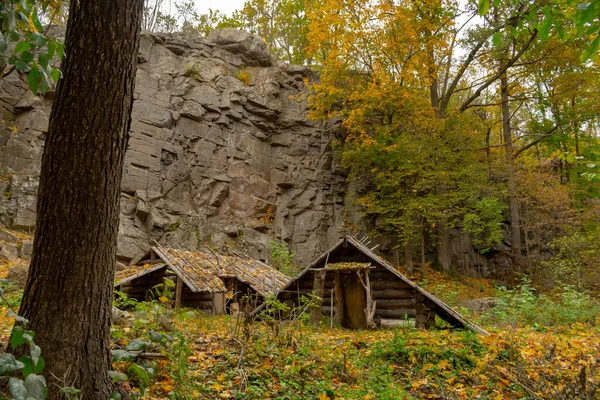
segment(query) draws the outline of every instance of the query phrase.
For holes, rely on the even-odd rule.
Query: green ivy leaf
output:
[[[8,384],[9,390],[11,394],[15,400],[27,400],[28,396],[27,390],[22,380],[14,377],[9,379]]]
[[[25,367],[23,363],[15,359],[14,355],[9,353],[0,354],[0,376],[2,376],[12,372],[16,371]]]
[[[59,42],[57,42],[56,54],[59,60],[63,60],[62,59],[64,55],[64,44]]]
[[[122,397],[119,393],[115,392],[111,393],[111,394],[109,398],[111,400],[121,400],[122,398]]]
[[[26,343],[26,339],[24,337],[24,331],[21,329],[14,329],[9,340],[9,344],[14,351],[17,347],[22,345]]]
[[[24,386],[27,391],[27,399],[43,400],[47,397],[48,391],[45,379],[42,375],[31,374],[26,378],[24,382]]]
[[[41,348],[38,346],[32,343],[30,345],[30,352],[33,365],[37,365],[40,359],[41,353]]]
[[[129,352],[125,350],[119,350],[112,350],[111,353],[114,361],[134,361],[137,357],[136,355]]]
[[[42,52],[38,54],[38,61],[40,65],[44,68],[45,68],[48,66],[49,62],[49,57],[48,53]]]
[[[61,76],[61,72],[58,68],[54,67],[51,67],[51,76],[54,82],[57,83],[59,80]]]
[[[28,84],[34,95],[36,95],[38,91],[38,86],[39,82],[42,77],[37,65],[34,64],[28,74]]]
[[[8,48],[8,42],[4,40],[4,37],[0,35],[0,53],[4,53]]]
[[[30,43],[26,41],[20,41],[15,47],[14,52],[15,54],[19,54],[25,51],[27,51],[31,49],[32,47]]]
[[[20,316],[15,313],[14,311],[10,310],[8,312],[7,310],[6,316],[10,318],[15,318],[16,322],[19,322],[23,324],[27,324],[29,321],[23,317]]]
[[[37,363],[34,365],[31,358],[25,355],[18,359],[25,365],[22,369],[23,375],[26,377],[33,373],[37,374],[41,372],[45,366],[45,362],[43,358],[39,358]]]
[[[139,339],[134,339],[126,346],[126,350],[129,351],[142,351],[146,349],[150,344],[149,342],[145,342]]]
[[[50,40],[47,45],[48,55],[49,59],[51,59],[54,57],[57,46],[57,44],[55,40]]]
[[[129,367],[128,372],[134,374],[139,377],[142,381],[145,387],[148,387],[150,384],[150,377],[147,370],[135,363]]]
[[[34,54],[28,51],[23,51],[25,52],[21,53],[21,60],[26,63],[31,63],[34,59]]]
[[[128,376],[125,374],[120,372],[114,371],[108,371],[108,373],[111,378],[113,383],[121,381],[126,381],[128,380]]]

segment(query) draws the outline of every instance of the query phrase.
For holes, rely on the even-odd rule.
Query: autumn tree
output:
[[[313,86],[314,92],[311,102],[314,118],[343,117],[348,136],[345,140],[346,163],[362,177],[370,176],[370,185],[361,201],[367,212],[382,216],[385,221],[398,221],[393,228],[403,244],[414,234],[415,221],[427,220],[429,226],[435,226],[437,261],[444,270],[452,267],[449,251],[450,228],[466,229],[474,235],[488,237],[473,237],[473,241],[482,243],[482,250],[489,248],[490,241],[499,241],[498,217],[503,211],[502,200],[509,202],[508,220],[511,224],[513,249],[518,254],[522,242],[519,212],[516,157],[525,149],[514,144],[523,127],[519,117],[530,93],[523,95],[523,81],[532,79],[531,71],[540,63],[540,54],[552,58],[554,53],[548,51],[538,52],[541,39],[560,34],[560,28],[569,26],[567,20],[556,17],[548,24],[549,5],[519,1],[496,1],[482,17],[474,4],[463,5],[450,1],[406,1],[320,0],[310,9],[309,52],[322,66],[320,81]],[[416,205],[430,204],[427,218],[410,206],[412,197]],[[400,163],[415,163],[409,174],[401,172]],[[393,162],[384,161],[395,151],[406,154]],[[429,190],[419,189],[420,176],[427,177]],[[445,162],[441,155],[460,155],[459,160]],[[487,179],[482,176],[482,164],[488,164]],[[499,206],[491,215],[488,208],[494,204]],[[382,200],[398,195],[395,203]],[[496,156],[500,149],[503,155],[501,164]],[[418,136],[417,132],[427,132],[425,140]],[[461,168],[470,173],[460,175]],[[482,226],[472,226],[474,220]],[[366,149],[375,145],[376,151]],[[468,214],[470,223],[463,220]]]
[[[106,400],[114,390],[108,372],[112,366],[109,348],[110,322],[119,211],[120,185],[124,155],[127,147],[143,0],[79,0],[70,3],[66,40],[65,59],[62,66],[63,78],[59,81],[50,117],[41,170],[33,254],[20,312],[29,322],[28,327],[36,332],[36,341],[42,349],[46,363],[45,371],[51,398],[59,398],[60,387],[71,386],[81,389],[81,398]]]

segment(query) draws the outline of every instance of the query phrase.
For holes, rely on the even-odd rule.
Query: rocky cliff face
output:
[[[146,34],[142,37],[129,144],[122,184],[121,213],[118,256],[123,262],[135,259],[144,253],[153,240],[194,246],[199,242],[233,245],[260,259],[270,259],[269,240],[275,238],[289,242],[299,265],[304,265],[338,239],[345,193],[345,173],[336,163],[330,144],[336,126],[312,122],[307,117],[305,80],[312,78],[309,68],[285,65],[273,65],[266,46],[261,39],[236,30],[225,29],[213,32],[209,37],[192,39]],[[43,97],[33,96],[20,76],[14,73],[0,81],[0,104],[4,118],[0,135],[0,224],[8,228],[32,230],[35,224],[36,195],[44,138],[53,97],[52,92]]]

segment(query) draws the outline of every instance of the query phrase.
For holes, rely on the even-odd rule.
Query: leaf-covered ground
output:
[[[123,348],[129,341],[149,335],[150,330],[164,330],[178,339],[178,344],[167,349],[156,347],[150,350],[163,353],[168,359],[144,363],[155,372],[145,399],[495,399],[600,399],[600,326],[596,323],[581,323],[506,327],[502,329],[486,326],[493,333],[487,337],[464,331],[440,330],[427,331],[410,329],[355,331],[329,328],[329,321],[324,318],[320,328],[312,328],[301,319],[291,323],[276,323],[254,322],[248,325],[240,318],[198,314],[193,318],[173,320],[171,310],[160,315],[161,303],[156,303],[148,308],[154,311],[154,317],[139,316],[113,328],[113,348]],[[450,280],[442,274],[430,270],[427,280],[421,280],[421,284],[455,306],[469,299],[499,295],[492,284],[484,280],[472,279]],[[0,341],[7,343],[13,321],[5,316],[8,307],[4,304],[0,310]],[[3,295],[14,308],[18,309],[19,293],[9,291]],[[121,384],[135,391],[140,382],[130,373],[129,381]],[[114,368],[127,372],[128,365],[116,363]],[[8,265],[0,265],[0,277],[5,277]],[[519,292],[516,299],[523,302],[528,298]]]
[[[191,399],[233,398],[238,399],[525,399],[600,399],[597,389],[600,384],[600,329],[580,326],[542,331],[529,328],[495,332],[486,338],[469,332],[400,330],[358,331],[315,329],[302,325],[276,331],[260,323],[244,328],[232,318],[203,316],[178,325],[184,330],[192,350],[184,379],[173,379],[165,362],[149,398],[167,398],[177,385],[179,394]]]

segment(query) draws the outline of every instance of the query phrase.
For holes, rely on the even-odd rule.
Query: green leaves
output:
[[[134,361],[138,358],[137,357],[136,355],[126,350],[119,349],[117,350],[112,350],[111,352],[113,360],[114,361]]]
[[[126,350],[129,351],[142,351],[147,349],[150,344],[149,342],[146,342],[139,339],[134,339],[127,345]]]
[[[23,368],[25,365],[21,362],[15,359],[13,355],[9,353],[0,354],[0,376],[8,374]]]
[[[479,15],[483,16],[484,15],[488,12],[490,5],[490,0],[479,0],[478,7]]]
[[[108,373],[111,378],[113,383],[121,381],[126,381],[128,380],[128,376],[125,374],[120,372],[114,371],[108,371]]]
[[[8,60],[6,67],[8,71],[14,69],[27,75],[27,83],[34,94],[47,92],[54,83],[60,79],[60,71],[52,64],[60,62],[64,54],[64,45],[56,40],[45,36],[38,15],[37,7],[39,7],[39,3],[31,0],[5,2],[0,8],[0,21],[6,21],[9,30],[0,33],[0,56]],[[41,9],[47,10],[48,5],[44,4]],[[53,7],[60,7],[59,3]]]

